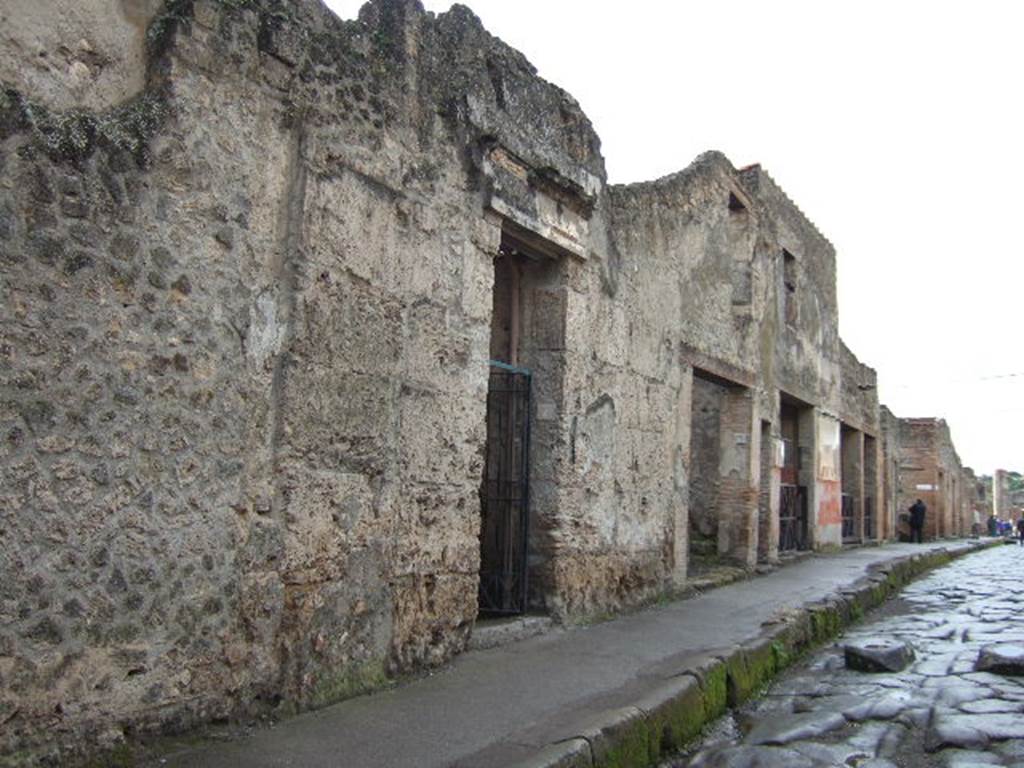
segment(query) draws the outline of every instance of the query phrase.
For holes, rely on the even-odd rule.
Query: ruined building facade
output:
[[[0,318],[2,465],[0,533],[0,751],[109,747],[131,730],[168,729],[269,708],[314,707],[374,687],[387,676],[444,662],[466,646],[478,615],[538,611],[569,622],[641,604],[683,585],[692,559],[719,559],[750,567],[799,550],[894,538],[902,492],[894,487],[874,374],[839,339],[833,247],[765,172],[708,152],[680,173],[649,183],[609,186],[596,134],[577,104],[459,6],[435,17],[410,0],[375,0],[354,21],[341,21],[316,2],[90,0],[52,22],[55,42],[9,23],[0,111]],[[935,519],[939,536],[960,532],[952,510]]]
[[[894,502],[898,522],[897,537],[909,540],[909,524],[906,518],[908,508],[919,498],[924,502],[927,508],[923,533],[925,540],[972,535],[974,524],[985,520],[976,518],[974,473],[968,468],[964,468],[955,449],[948,426],[944,420],[932,418],[907,418],[895,420],[892,430],[894,444],[890,454],[895,465]]]

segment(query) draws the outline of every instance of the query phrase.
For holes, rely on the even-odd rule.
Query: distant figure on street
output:
[[[911,534],[911,542],[923,543],[923,530],[926,512],[926,504],[919,498],[909,507],[910,517],[909,522]]]
[[[1018,519],[1016,525],[1017,533],[1020,545],[1024,547],[1024,515]]]
[[[995,537],[999,535],[999,522],[994,513],[988,520],[987,524],[988,532],[989,537]]]

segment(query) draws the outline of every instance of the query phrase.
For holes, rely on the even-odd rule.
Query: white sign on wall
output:
[[[936,486],[932,484],[919,484],[915,486],[916,490],[921,491],[932,491],[936,490]]]

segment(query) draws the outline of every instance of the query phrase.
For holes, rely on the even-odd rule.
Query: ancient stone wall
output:
[[[377,686],[388,676],[443,662],[465,646],[477,615],[489,359],[517,339],[517,363],[531,370],[530,559],[533,607],[570,621],[639,604],[686,580],[691,482],[719,488],[719,551],[749,565],[756,560],[761,466],[763,436],[777,437],[780,389],[803,400],[800,442],[814,454],[820,418],[843,411],[833,249],[760,168],[739,173],[717,152],[658,182],[607,189],[598,138],[572,97],[540,78],[523,56],[489,35],[464,6],[435,17],[412,0],[374,0],[347,23],[313,0],[91,1],[26,11],[4,29],[0,73],[0,392],[0,496],[0,749],[58,760],[118,743],[129,732],[180,728],[213,718],[318,706]],[[693,460],[691,419],[704,376],[723,383],[716,476]],[[495,259],[511,251],[527,261],[514,291],[495,275]],[[20,69],[40,49],[64,63]]]
[[[763,243],[772,293],[764,324],[763,344],[764,376],[770,385],[835,414],[843,410],[842,374],[836,291],[835,251],[831,244],[788,197],[767,172],[755,165],[740,171],[740,178],[762,209]],[[791,308],[787,316],[787,293]]]
[[[942,534],[947,537],[970,535],[970,521],[965,517],[963,501],[965,489],[963,483],[963,466],[954,445],[948,424],[940,418],[936,424],[936,439],[938,443],[938,458],[940,465],[939,485],[943,495],[942,508],[944,515],[942,522]]]
[[[669,339],[678,327],[678,296],[662,289],[656,263],[632,277],[606,243],[602,160],[590,125],[569,96],[538,78],[523,57],[487,34],[465,7],[434,17],[412,2],[382,0],[365,8],[358,22],[341,22],[318,4],[200,0],[168,3],[147,28],[147,79],[127,65],[124,88],[143,90],[110,108],[83,102],[71,113],[37,100],[32,79],[8,81],[0,105],[3,403],[3,532],[0,718],[4,751],[114,746],[130,730],[186,727],[191,722],[276,707],[316,706],[378,685],[384,675],[442,662],[464,646],[477,613],[481,481],[495,257],[508,230],[532,241],[548,272],[528,289],[529,362],[538,373],[532,415],[539,450],[531,473],[540,605],[561,618],[604,612],[645,600],[685,574],[684,444],[689,442],[688,417],[675,417],[686,385]]]
[[[773,294],[774,271],[764,251],[755,248],[759,221],[752,202],[747,198],[729,161],[719,153],[709,152],[696,160],[685,170],[656,181],[611,187],[612,228],[618,252],[627,269],[644,272],[651,291],[674,294],[676,350],[695,366],[727,379],[750,385],[760,369],[762,324],[766,303]],[[742,194],[747,204],[729,202]]]
[[[926,538],[936,538],[967,535],[971,530],[963,512],[962,466],[954,447],[947,424],[941,418],[899,419],[900,479],[901,485],[898,512],[903,515],[916,498],[921,498],[928,508],[924,531]],[[908,530],[905,523],[901,531]]]
[[[861,363],[845,344],[840,341],[840,348],[842,372],[842,391],[840,416],[843,422],[866,434],[877,435],[879,431],[879,407],[877,389],[877,375],[874,369]]]
[[[905,536],[909,536],[908,509],[918,497],[927,505],[927,511],[925,521],[924,536],[930,539],[936,537],[938,531],[939,507],[937,452],[934,430],[934,419],[900,419],[900,480],[901,484],[898,505],[900,520],[900,532]]]
[[[984,509],[978,496],[978,479],[971,467],[964,467],[962,473],[961,480],[963,491],[961,502],[961,516],[964,535],[970,535],[987,532],[986,525],[989,515]]]

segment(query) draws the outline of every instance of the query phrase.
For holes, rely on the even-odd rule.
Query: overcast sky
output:
[[[702,150],[721,149],[737,167],[759,161],[837,248],[841,335],[858,357],[878,371],[881,400],[899,416],[945,417],[963,462],[983,474],[997,467],[1024,470],[1019,443],[1024,436],[1024,365],[1020,297],[1024,288],[1024,256],[1018,209],[1024,180],[1024,43],[1024,2],[977,0],[970,2],[738,0],[711,2],[544,0],[472,0],[468,3],[492,33],[524,52],[543,77],[568,90],[596,126],[612,182],[651,180],[687,166]],[[354,18],[361,4],[358,0],[328,0],[342,18]],[[451,3],[426,1],[427,10],[445,12]]]

